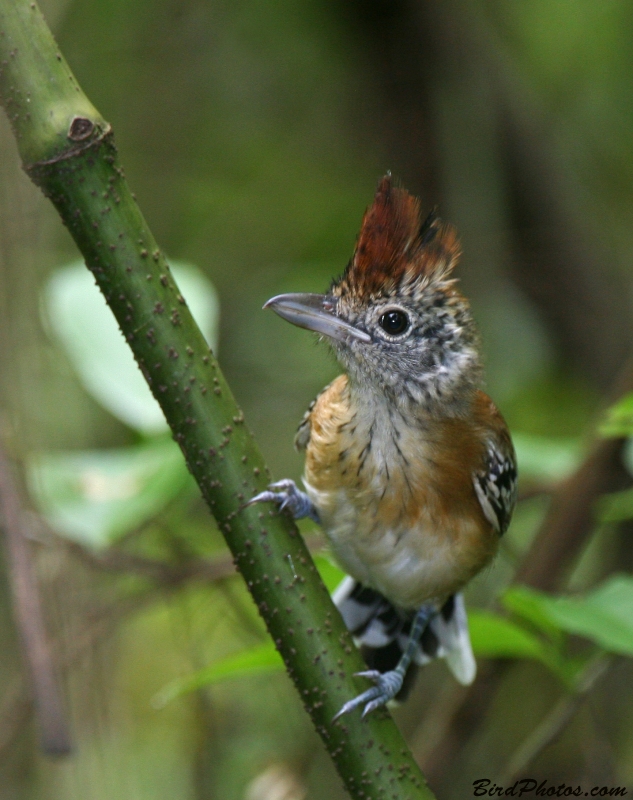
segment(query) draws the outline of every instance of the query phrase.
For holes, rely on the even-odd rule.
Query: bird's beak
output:
[[[283,318],[293,324],[343,342],[355,340],[367,343],[371,341],[371,337],[365,332],[358,329],[336,316],[334,302],[328,297],[324,295],[305,293],[277,295],[267,301],[263,308],[270,308]]]

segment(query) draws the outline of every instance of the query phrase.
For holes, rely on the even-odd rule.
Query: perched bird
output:
[[[481,370],[478,335],[466,300],[460,293],[452,275],[461,251],[455,231],[432,212],[423,222],[418,199],[393,183],[390,174],[381,179],[373,202],[364,215],[354,254],[341,278],[333,282],[327,294],[287,294],[274,297],[265,304],[284,319],[325,336],[346,371],[322,391],[310,407],[298,429],[296,447],[306,450],[304,493],[290,480],[279,481],[249,502],[273,501],[297,518],[309,516],[323,527],[338,561],[349,575],[333,597],[372,670],[362,673],[376,685],[344,705],[339,715],[364,704],[364,715],[404,693],[408,667],[443,655],[460,683],[473,681],[475,669],[461,590],[492,559],[511,518],[516,499],[516,467],[514,449],[505,422],[490,398],[479,389]]]

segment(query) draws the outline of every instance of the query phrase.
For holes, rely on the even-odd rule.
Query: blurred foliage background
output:
[[[633,239],[633,6],[625,0],[533,0],[526,4],[491,0],[266,0],[45,0],[42,8],[81,86],[113,127],[128,179],[160,244],[172,258],[196,265],[218,292],[220,362],[276,477],[301,477],[301,459],[292,449],[293,432],[310,400],[339,370],[325,346],[260,309],[265,299],[284,291],[322,291],[344,267],[378,179],[387,169],[460,230],[464,252],[460,276],[483,333],[488,387],[516,435],[522,474],[522,500],[497,562],[469,588],[481,676],[471,694],[456,685],[442,663],[424,669],[411,700],[395,714],[440,798],[469,797],[473,780],[524,777],[589,787],[633,784],[632,608],[628,578],[602,583],[613,571],[631,572],[631,452],[619,446],[632,430],[630,410],[620,408],[597,490],[569,477],[591,450],[596,420],[622,388],[631,390]],[[63,320],[76,316],[50,298],[61,267],[78,259],[73,243],[50,207],[22,172],[5,117],[0,120],[0,429],[5,447],[21,470],[24,503],[54,660],[67,706],[74,746],[71,756],[54,760],[40,754],[33,705],[12,613],[7,568],[0,580],[0,797],[99,800],[106,798],[291,800],[345,796],[288,680],[267,653],[262,625],[232,567],[220,536],[161,431],[113,410],[85,376],[91,362],[80,324],[64,332]],[[537,578],[539,555],[531,545],[540,530],[557,536],[556,498],[566,491],[572,507],[586,503],[585,518],[546,577]],[[503,594],[517,572],[539,589],[578,592],[583,608],[517,590]],[[192,691],[160,704],[161,690],[211,664],[234,667],[191,682]],[[211,335],[218,318],[212,288],[202,288]],[[253,669],[222,660],[245,652],[264,653]],[[522,625],[493,630],[509,611]]]

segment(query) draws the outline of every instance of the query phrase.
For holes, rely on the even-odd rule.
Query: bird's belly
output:
[[[320,516],[324,531],[342,568],[362,583],[376,589],[393,603],[403,608],[416,608],[427,601],[442,600],[459,589],[491,559],[493,552],[487,547],[482,548],[480,526],[466,517],[441,521],[422,506],[416,517],[402,520],[385,519],[373,502],[363,506],[353,503],[344,488],[325,491],[318,491],[306,483],[306,489]]]

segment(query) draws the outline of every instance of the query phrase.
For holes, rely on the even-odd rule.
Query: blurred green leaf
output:
[[[615,575],[582,597],[556,597],[525,587],[517,587],[506,594],[504,601],[516,613],[521,613],[521,609],[529,609],[530,621],[543,620],[548,628],[554,626],[563,631],[585,637],[609,652],[633,656],[633,577],[622,575]],[[507,601],[509,595],[512,599],[509,605]]]
[[[167,427],[162,411],[152,395],[102,295],[95,284],[93,278],[82,262],[75,262],[55,272],[47,284],[44,295],[45,317],[62,343],[84,387],[102,405],[127,425],[146,434],[162,433]],[[193,265],[171,261],[172,272],[194,316],[211,347],[216,352],[219,312],[219,304],[213,286],[198,268]]]
[[[504,593],[501,599],[502,603],[506,609],[517,616],[526,620],[536,628],[544,633],[558,645],[562,644],[564,637],[563,633],[560,629],[551,619],[544,609],[540,600],[540,594],[525,586],[512,586]]]
[[[473,649],[476,655],[488,658],[530,658],[548,662],[548,654],[542,640],[532,633],[514,622],[498,614],[487,610],[470,610],[468,615],[469,627]]]
[[[477,656],[492,658],[524,658],[538,661],[545,666],[563,682],[570,690],[574,689],[577,679],[588,663],[586,657],[568,656],[565,651],[565,637],[560,630],[552,626],[556,635],[549,638],[542,638],[522,625],[492,612],[481,610],[469,611],[469,628],[474,651]]]
[[[267,672],[283,670],[284,666],[283,662],[273,643],[269,641],[263,644],[227,657],[216,662],[201,670],[183,678],[172,681],[152,698],[152,705],[156,708],[162,708],[168,703],[177,697],[204,687],[224,680],[261,674]]]
[[[580,442],[576,439],[566,438],[555,438],[517,433],[513,433],[513,439],[517,455],[519,474],[522,479],[528,478],[541,481],[559,481],[571,474],[580,462],[581,454]]]
[[[633,392],[621,399],[607,411],[605,418],[599,427],[600,434],[606,437],[616,437],[629,436],[633,435]]]
[[[180,449],[173,441],[162,438],[143,445],[123,449],[42,454],[32,457],[28,466],[28,478],[31,491],[41,511],[51,526],[63,536],[97,549],[109,545],[128,532],[154,516],[188,485],[194,491],[194,483],[187,470]]]

